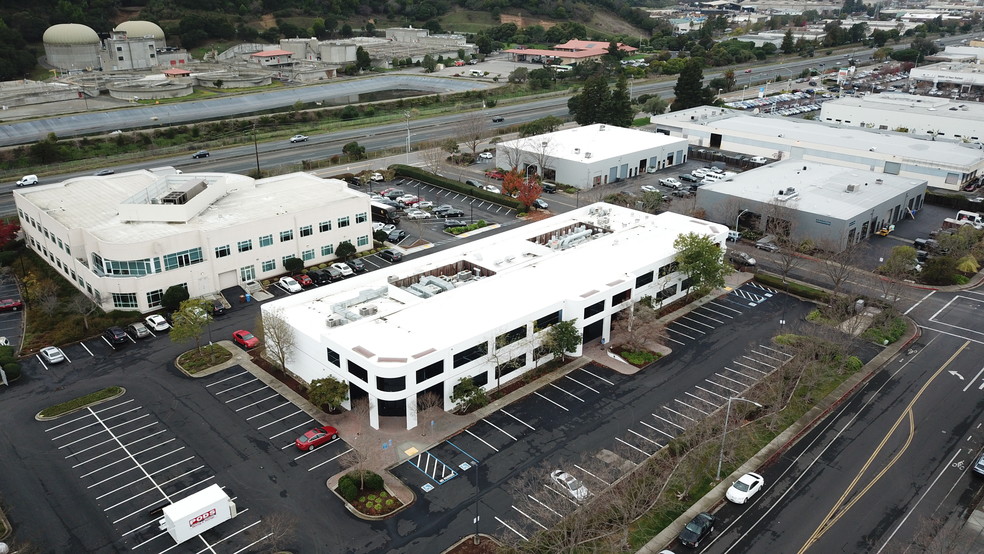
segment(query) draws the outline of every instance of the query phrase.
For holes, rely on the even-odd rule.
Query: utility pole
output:
[[[254,149],[256,164],[256,178],[259,179],[261,175],[260,165],[258,151],[258,147],[256,131],[256,123],[254,120],[252,127],[253,140],[254,144]]]

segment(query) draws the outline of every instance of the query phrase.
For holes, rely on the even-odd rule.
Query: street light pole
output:
[[[730,418],[730,407],[733,400],[743,401],[754,405],[762,409],[762,405],[753,401],[739,397],[729,397],[728,400],[724,425],[724,428],[722,436],[722,442],[718,465],[717,467],[716,480],[720,480],[721,471],[723,462],[723,456],[725,447],[725,443],[728,427],[728,422]]]
[[[256,132],[256,124],[254,121],[252,128],[256,166],[256,177],[258,180],[261,176],[260,169],[260,165],[258,153],[258,146]]]
[[[749,211],[748,209],[743,209],[738,215],[736,218],[735,232],[737,232],[740,230],[738,229],[740,217]]]
[[[407,132],[406,145],[406,162],[409,166],[410,162],[410,150],[411,146],[410,139],[410,129],[409,125],[411,116],[411,112],[409,111],[405,111],[404,115],[406,119],[406,128]]]

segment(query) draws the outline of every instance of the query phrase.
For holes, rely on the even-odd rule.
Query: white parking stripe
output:
[[[725,375],[719,373],[714,374],[717,375],[724,379],[732,382],[743,387],[747,387],[748,385],[746,383],[736,380]]]
[[[739,391],[731,388],[723,384],[713,381],[708,378],[704,380],[711,384],[712,384],[724,389],[732,394],[739,394]],[[717,376],[727,379],[727,378],[722,376],[718,374],[714,374]]]
[[[684,316],[679,319],[685,319],[697,325],[701,325],[708,328],[708,329],[712,329],[716,328],[712,325],[702,322],[696,320],[689,316]]]
[[[465,433],[466,432],[496,452],[499,452],[499,450],[473,433],[468,429],[465,429]]]
[[[503,409],[500,409],[501,412],[511,417],[517,421],[530,429],[535,431],[536,429],[532,426]]]
[[[696,420],[685,415],[667,406],[663,406],[663,408],[680,416],[691,421],[696,421]]]
[[[131,420],[124,422],[112,427],[107,427],[103,430],[95,432],[58,447],[58,450],[86,440],[102,434],[109,433],[112,437],[112,429],[122,426],[147,417],[151,417],[151,414],[144,414]],[[66,435],[60,435],[62,436],[52,438],[56,440],[61,437]]]
[[[118,463],[127,460],[127,458],[121,458],[117,460],[84,474],[80,475],[79,478],[84,478],[104,470]],[[176,440],[176,438],[172,438],[160,443],[155,444],[141,451],[135,452],[134,456],[140,455],[154,449],[167,444]],[[120,450],[118,448],[112,450]]]
[[[259,381],[255,378],[240,384],[218,392],[214,393],[216,396],[220,395],[250,384]]]
[[[544,530],[547,530],[548,528],[535,519],[530,516],[512,504],[512,508],[540,527]]]
[[[91,489],[111,480],[115,479],[138,468],[135,466],[117,473],[94,483],[93,483],[86,487],[87,489]],[[179,451],[184,449],[183,445],[178,447],[178,448],[147,461],[140,463],[146,465]]]
[[[122,449],[122,445],[121,447],[115,448],[72,466],[73,469],[91,462]],[[146,440],[158,435],[167,432],[167,430],[162,430],[140,438],[130,443],[127,443],[126,446],[131,446],[144,440]],[[154,446],[155,447],[171,441],[166,441],[164,443],[160,443]],[[66,459],[75,456],[75,454],[66,457]]]
[[[507,436],[515,441],[517,441],[516,437],[515,437],[489,421],[486,419],[482,419],[484,420],[481,420],[495,428]]]
[[[239,550],[236,551],[232,554],[240,554],[245,551],[250,550],[255,546],[261,543],[271,536],[272,536],[272,533],[268,533],[268,534],[261,537],[252,543]],[[256,524],[253,524],[246,528],[247,529]],[[255,522],[260,524],[260,521]]]
[[[99,442],[89,447],[82,449],[64,457],[66,459],[75,457],[87,451],[101,446],[109,442],[113,442],[114,438],[112,438]],[[160,423],[155,421],[142,427],[120,434],[115,438],[121,438],[130,434],[142,431],[142,430]]]
[[[665,435],[669,438],[671,439],[675,438],[675,435],[672,435],[643,421],[640,421],[641,424],[657,432],[661,433]]]
[[[289,402],[284,402],[274,407],[254,415],[246,418],[246,421],[249,421],[257,417],[259,417],[276,410],[286,406],[293,406],[293,404]]]
[[[553,383],[549,383],[549,385],[561,391],[578,400],[582,402],[586,401],[577,396],[569,392]]]
[[[320,467],[353,451],[350,447],[349,449],[312,467],[307,470],[309,472]]]
[[[752,352],[758,355],[766,357],[777,361],[781,363],[785,360],[756,350],[752,350]]]
[[[45,429],[46,433],[70,424],[91,418],[89,412],[85,412],[82,416],[72,419]],[[101,413],[108,410],[116,408],[134,401],[132,398],[111,406],[106,406],[99,410],[93,410],[97,413]]]
[[[759,373],[763,375],[767,374],[767,372],[758,369],[742,363],[741,362],[733,361],[733,363],[737,366],[739,366]]]
[[[554,510],[546,504],[540,501],[533,496],[528,494],[528,498],[553,513],[559,517],[564,517],[560,513]]]
[[[189,461],[195,458],[195,456],[190,456],[186,458],[152,473],[148,473],[142,465],[134,460],[136,467],[140,469],[144,474],[144,476],[125,484],[101,495],[95,498],[99,500],[116,492],[145,480],[149,480],[154,487],[157,488],[166,499],[170,500],[157,483],[153,480],[152,476],[163,472],[167,470]]]
[[[566,411],[570,411],[568,409],[562,405],[546,397],[537,391],[535,391],[534,394],[561,408]]]
[[[574,467],[587,474],[599,481],[605,484],[606,486],[610,486],[611,484],[603,479],[579,466],[576,464],[574,464]]]
[[[714,306],[726,310],[734,312],[737,314],[742,314],[743,312],[719,301],[715,301],[705,305],[705,307],[713,305]]]
[[[689,326],[681,323],[679,319],[675,321],[674,320],[673,325],[683,327],[689,330],[702,335],[706,334],[706,332],[694,327]]]
[[[569,374],[564,377],[592,391],[596,393],[600,394],[599,391],[573,378],[572,378]]]
[[[66,437],[76,432],[95,426],[100,425],[96,422],[94,422],[89,424],[78,427],[72,430],[52,438],[52,440],[55,440]],[[140,410],[143,406],[139,406],[115,415],[105,418],[104,421],[108,421],[115,418],[123,416],[134,411]]]
[[[740,372],[727,367],[725,367],[725,370],[736,374],[751,380],[755,381],[757,379],[755,378]]]
[[[684,336],[685,337],[692,340],[696,340],[696,338],[676,329],[672,327],[668,326],[669,327],[666,327],[667,331],[671,331]],[[684,343],[679,343],[682,344]]]
[[[128,518],[145,512],[156,505],[162,503],[159,501],[154,501],[154,502],[141,507],[134,511],[129,513],[118,519],[112,522],[114,525]],[[161,483],[161,485],[165,485],[171,482],[188,475],[205,467],[203,464],[173,479]],[[178,496],[179,493],[174,493],[174,496]],[[165,497],[169,502],[170,498]]]
[[[698,385],[695,385],[695,388],[722,399],[727,400],[727,397],[714,392],[708,389],[702,387]]]
[[[610,385],[614,385],[614,383],[602,377],[591,372],[584,368],[581,368],[580,371],[581,371],[588,374],[609,384]]]
[[[240,395],[231,399],[225,401],[227,404],[249,396],[256,393],[269,388],[265,385],[253,390]]]
[[[704,411],[678,399],[674,399],[674,401],[679,403],[703,414],[705,415],[709,415],[709,413]]]
[[[238,373],[217,381],[206,385],[206,388],[210,388],[214,385],[217,385],[226,381],[248,373],[248,371],[243,371]]]
[[[515,534],[524,540],[528,542],[528,538],[523,535],[517,531],[512,527],[496,516],[493,517],[501,524],[507,528]]]
[[[252,403],[244,406],[235,410],[235,412],[238,412],[266,401],[273,398],[280,396],[276,391],[274,394]]]
[[[719,406],[713,402],[710,401],[703,398],[701,398],[689,392],[685,392],[685,394],[697,400],[699,400],[716,408]]]
[[[682,426],[676,423],[666,419],[654,413],[650,413],[656,418],[662,420],[662,421],[678,428],[681,430],[685,430],[686,429]],[[672,411],[674,410],[669,410]]]
[[[664,446],[658,442],[647,437],[631,429],[627,429],[629,432],[661,448]]]
[[[270,426],[280,422],[293,416],[299,414],[305,414],[302,410],[298,409],[298,410],[279,419],[264,425],[257,428],[259,430]]]
[[[148,543],[153,541],[162,536],[168,535],[168,531],[165,530],[138,544],[133,547],[133,551],[134,550]]]
[[[788,361],[788,360],[794,356],[780,350],[775,349],[766,345],[759,345],[759,347],[768,350],[772,351],[783,357]]]
[[[95,357],[91,350],[89,350],[85,343],[80,342],[79,344],[85,349],[87,353],[89,353],[91,357]]]
[[[623,440],[615,436],[615,440],[645,455],[647,458],[651,456],[652,455],[643,450],[630,444]]]
[[[307,421],[276,434],[268,438],[272,440],[280,436],[290,432],[294,431],[299,428],[312,426],[310,425],[317,422],[312,419],[307,420]]]
[[[775,369],[776,366],[771,365],[761,360],[747,356],[748,355],[743,355],[742,357],[752,362],[757,363],[763,365],[772,369]]]
[[[715,322],[719,324],[724,324],[725,322],[721,320],[717,319],[705,314],[700,308],[691,312],[691,314],[708,319]],[[729,315],[724,317],[730,317]]]

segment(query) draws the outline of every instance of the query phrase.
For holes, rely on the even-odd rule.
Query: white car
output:
[[[411,220],[422,219],[426,219],[430,217],[430,213],[418,209],[414,209],[406,212],[406,217]]]
[[[433,208],[435,204],[431,201],[422,200],[415,205],[419,209],[429,208]]]
[[[658,192],[658,191],[657,187],[650,185],[645,185],[641,186],[641,188],[642,193],[654,192]]]
[[[670,188],[677,189],[682,188],[682,182],[675,178],[670,177],[659,180],[660,185]]]
[[[373,222],[372,224],[372,228],[374,232],[382,229],[385,225],[385,223],[381,222]]]
[[[481,152],[478,156],[480,159],[489,160],[493,159],[494,155],[490,152]]]
[[[589,492],[585,485],[577,479],[569,474],[561,470],[556,470],[551,473],[551,478],[567,492],[573,496],[576,501],[581,502],[587,499]]]
[[[660,170],[656,167],[654,166],[649,166],[646,171],[647,173],[652,174],[656,173]]]
[[[147,326],[154,331],[165,331],[170,328],[170,324],[166,321],[164,317],[160,315],[155,314],[146,317],[144,321]]]
[[[733,503],[744,504],[764,486],[764,478],[758,474],[754,473],[747,473],[733,483],[726,493],[726,498]]]
[[[396,229],[396,225],[392,224],[385,224],[380,230],[384,232],[388,235],[391,232]]]
[[[344,263],[334,263],[330,266],[338,271],[345,277],[349,277],[354,275],[354,273],[350,266]]]
[[[750,157],[749,161],[753,163],[765,163],[769,160],[765,157],[760,156]]]
[[[290,143],[295,143],[304,142],[308,141],[309,137],[301,134],[297,134],[290,138]]]
[[[10,346],[9,340],[8,340],[6,336],[0,336],[0,346]]]
[[[61,362],[66,359],[63,353],[59,348],[52,346],[48,346],[41,349],[39,353],[46,363],[52,364]]]
[[[278,282],[281,288],[290,293],[294,293],[301,292],[302,288],[300,284],[295,280],[292,277],[286,276],[280,278]]]
[[[690,173],[695,177],[703,179],[708,173],[710,173],[707,169],[701,168],[699,168],[694,170]]]
[[[493,185],[487,185],[483,187],[486,191],[498,194],[502,191],[497,187]]]
[[[383,175],[379,172],[375,172],[370,175],[370,180],[376,182],[381,182],[385,180]]]

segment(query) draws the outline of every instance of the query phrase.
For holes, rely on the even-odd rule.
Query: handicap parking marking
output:
[[[770,297],[773,295],[778,294],[778,291],[769,287],[760,284],[755,281],[749,281],[745,285],[765,291],[765,296]]]
[[[417,469],[438,485],[443,484],[457,476],[459,473],[449,466],[436,456],[429,451],[420,452],[407,460],[409,464]]]
[[[760,304],[766,300],[766,298],[757,294],[745,291],[742,288],[732,290],[731,294],[744,299],[748,301],[748,306],[754,307]]]

